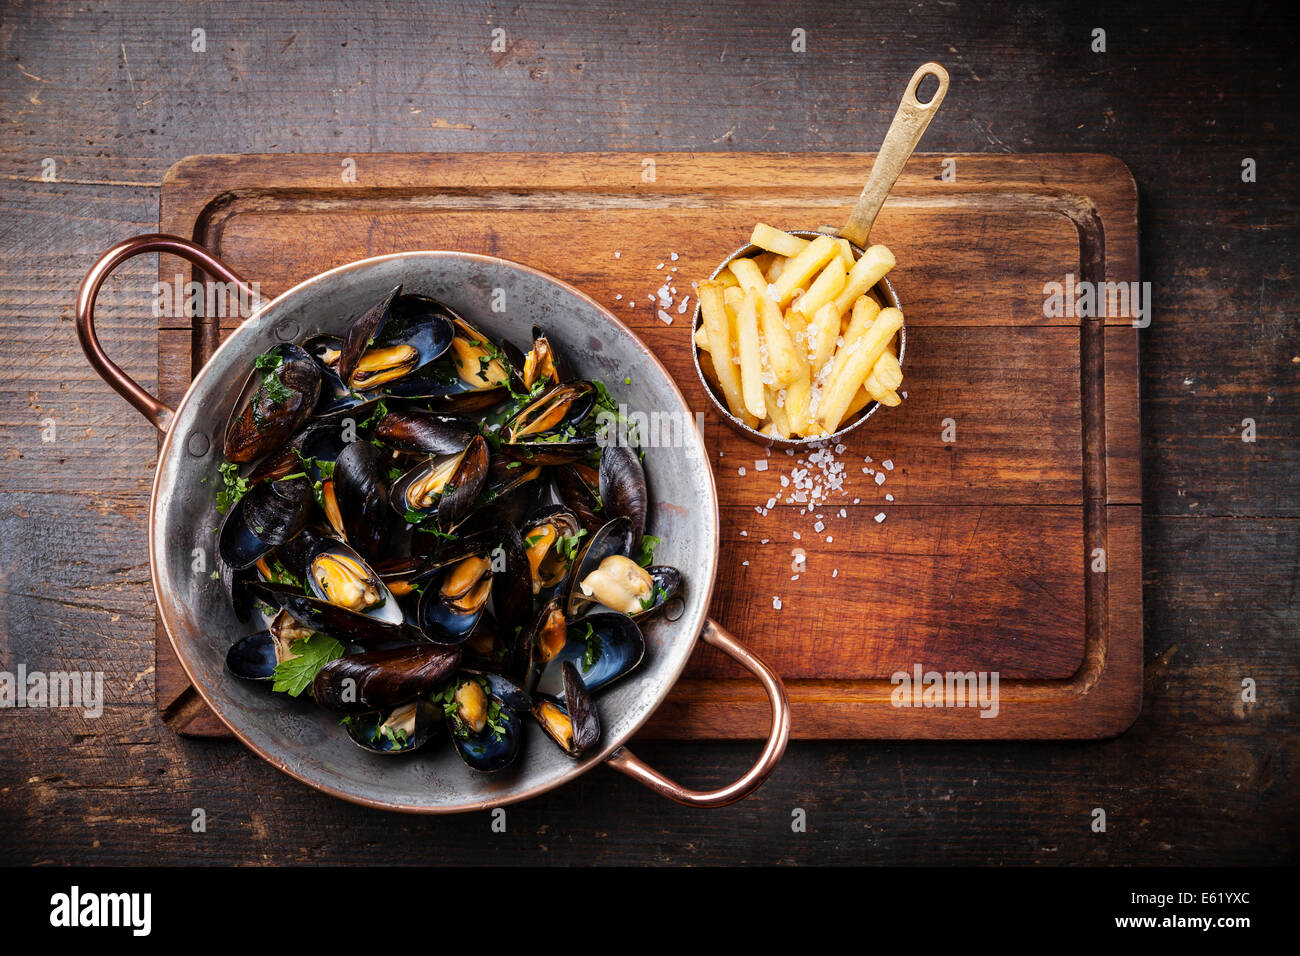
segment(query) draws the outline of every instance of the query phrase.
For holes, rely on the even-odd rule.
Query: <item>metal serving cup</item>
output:
[[[692,328],[692,345],[694,364],[704,390],[724,421],[737,433],[749,440],[767,446],[786,448],[797,448],[835,443],[860,426],[876,411],[880,403],[873,401],[858,412],[853,419],[831,435],[787,439],[764,434],[748,425],[732,414],[725,401],[705,374],[700,363],[700,348],[694,341],[694,334],[703,322],[701,307],[697,301]],[[902,309],[894,288],[885,276],[872,288],[884,308],[891,307]],[[714,280],[736,259],[755,255],[765,251],[756,245],[748,244],[729,256],[709,277]],[[830,229],[823,231],[789,231],[792,235],[811,240],[823,235],[843,238]],[[904,363],[906,340],[906,329],[904,324],[895,337],[900,366]],[[864,253],[863,248],[849,240],[857,260]]]
[[[823,235],[846,239],[853,248],[855,261],[863,256],[875,218],[906,163],[945,97],[949,84],[949,74],[939,63],[927,62],[917,69],[909,81],[894,118],[874,162],[868,178],[844,226],[837,232],[828,226],[812,231],[789,230],[793,235],[812,240]],[[785,439],[764,434],[748,426],[734,415],[703,372],[694,335],[703,320],[698,300],[692,328],[692,347],[696,369],[704,390],[726,423],[741,436],[767,446],[797,448],[835,443],[860,426],[875,413],[880,403],[874,401],[862,409],[850,422],[829,435]],[[896,293],[886,277],[872,287],[884,307],[902,308]],[[716,279],[735,259],[757,254],[764,251],[750,243],[726,258],[709,278]],[[932,75],[938,86],[928,101],[922,102],[917,94],[922,81]],[[906,338],[904,325],[896,335],[898,361],[903,364]]]

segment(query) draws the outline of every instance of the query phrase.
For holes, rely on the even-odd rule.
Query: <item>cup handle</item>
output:
[[[939,63],[928,62],[919,67],[910,80],[894,118],[874,162],[867,181],[840,235],[861,248],[867,248],[871,228],[884,202],[918,143],[942,103],[949,86],[949,74]],[[922,80],[931,74],[938,80],[938,88],[928,102],[921,103],[916,93]]]
[[[162,432],[166,432],[173,418],[173,410],[145,390],[106,355],[98,339],[95,329],[94,313],[97,296],[103,283],[118,266],[130,258],[151,252],[170,253],[184,258],[207,274],[233,284],[252,302],[259,297],[243,278],[199,245],[177,236],[164,234],[147,234],[122,241],[111,248],[96,261],[81,284],[76,303],[76,327],[81,346],[92,368],[115,390]]]
[[[781,680],[771,668],[742,644],[722,626],[709,618],[700,636],[702,640],[720,649],[741,663],[759,679],[768,695],[772,711],[772,723],[766,744],[757,762],[740,778],[724,787],[708,791],[691,790],[672,780],[642,761],[625,748],[620,748],[606,760],[608,765],[678,803],[695,807],[721,807],[740,800],[754,791],[768,778],[784,753],[789,737],[791,721],[789,701]]]

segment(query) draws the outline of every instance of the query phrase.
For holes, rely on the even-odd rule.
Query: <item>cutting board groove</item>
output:
[[[878,220],[872,239],[890,244],[900,263],[893,276],[908,319],[904,406],[880,412],[840,453],[849,493],[806,515],[794,504],[764,508],[797,463],[741,441],[708,414],[705,429],[718,482],[723,545],[712,613],[787,678],[797,738],[1061,738],[1113,736],[1135,719],[1142,695],[1141,548],[1137,333],[1126,311],[1097,320],[1045,314],[1044,283],[1137,281],[1137,191],[1126,166],[1106,155],[915,155]],[[357,183],[341,182],[342,155],[193,156],[176,163],[164,181],[160,229],[194,238],[274,295],[325,269],[376,254],[441,247],[498,255],[551,272],[594,296],[646,341],[675,376],[693,409],[707,408],[688,351],[692,300],[680,316],[675,304],[762,220],[787,229],[840,223],[851,206],[872,158],[866,154],[379,154],[357,157]],[[757,737],[766,732],[768,709],[759,688],[727,659],[703,646],[643,734],[665,737]],[[998,716],[984,720],[976,708],[892,707],[892,674],[924,670],[998,673]],[[238,317],[159,318],[159,378],[162,398],[173,405]],[[227,733],[197,698],[160,628],[156,640],[156,701],[170,727],[200,737]],[[650,301],[665,277],[678,288],[668,325],[656,318]],[[169,256],[158,264],[161,281],[192,271]],[[956,159],[956,182],[939,179],[942,158]],[[884,485],[862,471],[890,458]],[[792,549],[806,551],[806,570],[792,574]],[[947,419],[956,422],[957,442],[940,440]],[[654,158],[655,181],[642,181],[645,158]],[[1106,571],[1092,571],[1098,548],[1104,550]]]

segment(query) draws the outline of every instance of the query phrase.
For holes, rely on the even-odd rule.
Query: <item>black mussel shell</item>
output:
[[[219,530],[218,549],[221,560],[234,571],[242,571],[250,567],[273,548],[292,539],[306,526],[311,514],[312,499],[310,483],[300,478],[263,483],[254,486],[228,510]]]
[[[366,561],[379,560],[392,553],[391,528],[395,520],[389,508],[387,486],[383,476],[383,453],[370,442],[360,440],[351,443],[337,456],[333,476],[332,489],[347,541]]]
[[[557,593],[541,605],[530,624],[519,632],[514,647],[514,654],[511,665],[511,672],[520,676],[527,687],[533,684],[544,666],[564,649],[568,642],[568,621],[564,613],[562,597]]]
[[[598,394],[593,383],[580,381],[554,387],[520,410],[507,421],[502,430],[503,441],[502,450],[508,455],[524,462],[546,465],[564,464],[589,455],[598,445],[595,435],[584,436],[576,434],[574,430],[585,421],[595,407]]]
[[[598,496],[598,470],[581,461],[558,465],[552,469],[552,481],[556,495],[579,520],[584,528],[592,535],[606,523]]]
[[[449,347],[439,360],[431,363],[416,374],[394,382],[386,390],[391,396],[427,400],[436,404],[445,411],[466,412],[489,408],[508,398],[511,375],[508,358],[489,338],[464,319],[447,310],[452,317],[453,336]]]
[[[458,457],[445,456],[429,459],[413,467],[395,481],[390,490],[390,503],[394,511],[406,518],[410,514],[422,515],[435,512],[438,530],[448,534],[464,521],[475,502],[487,476],[489,465],[489,452],[485,440],[476,433],[463,450],[455,453]],[[454,467],[442,490],[436,493],[428,507],[420,507],[410,500],[412,486],[422,481],[437,469],[450,469]]]
[[[420,629],[429,640],[446,645],[461,644],[470,638],[485,616],[490,590],[483,590],[484,577],[489,578],[486,588],[490,589],[493,575],[490,555],[478,553],[470,557],[483,558],[490,563],[460,597],[448,597],[443,595],[443,588],[465,558],[441,568],[423,587],[417,607],[416,618]],[[462,602],[462,607],[453,606],[456,601]]]
[[[525,546],[519,530],[513,524],[503,523],[498,529],[500,551],[498,558],[501,568],[493,573],[492,584],[492,599],[496,617],[507,632],[513,632],[515,628],[526,624],[531,611],[532,602],[531,573]]]
[[[407,577],[422,585],[447,566],[471,555],[487,553],[493,547],[496,532],[494,528],[468,533],[463,533],[450,537],[442,535],[417,531],[413,536],[412,557],[413,564],[396,565],[391,562],[380,562],[380,566],[386,570],[392,568],[408,571]]]
[[[315,550],[323,539],[331,536],[332,532],[320,525],[309,524],[297,536],[274,550],[273,557],[287,571],[305,583],[309,576],[308,567]]]
[[[344,726],[351,740],[364,750],[379,754],[390,755],[414,752],[427,744],[444,727],[441,709],[423,698],[386,711],[378,710],[349,715],[345,720]],[[395,717],[402,728],[385,734],[380,728]]]
[[[422,639],[418,633],[404,624],[391,623],[334,605],[313,595],[306,595],[294,586],[259,582],[248,586],[256,598],[283,609],[302,626],[348,643],[363,646],[374,646]]]
[[[563,586],[573,565],[581,550],[580,542],[587,534],[576,515],[563,505],[549,505],[533,511],[523,523],[521,535],[529,563],[530,586],[534,595],[549,595],[553,589]],[[549,525],[552,534],[546,535],[544,530]]]
[[[375,426],[375,437],[390,448],[406,453],[434,457],[456,454],[464,450],[478,433],[475,423],[463,417],[444,415],[418,409],[388,412]]]
[[[633,531],[631,521],[625,517],[618,517],[609,521],[591,536],[575,563],[566,588],[567,595],[566,612],[570,617],[575,617],[588,605],[594,600],[582,594],[580,583],[608,557],[615,555],[628,556],[631,552]]]
[[[525,692],[511,681],[497,674],[465,671],[456,684],[457,688],[469,679],[487,685],[485,693],[490,703],[494,699],[500,706],[496,720],[499,730],[487,725],[477,733],[461,721],[454,709],[447,712],[447,724],[458,753],[470,768],[480,772],[495,772],[505,768],[516,759],[521,743],[522,733],[517,712],[531,709],[531,700]]]
[[[321,389],[321,370],[310,355],[297,345],[283,344],[271,348],[265,355],[278,357],[282,360],[276,369],[256,370],[251,373],[227,426],[224,443],[224,457],[227,462],[246,463],[255,461],[284,445],[313,412]]]
[[[316,572],[316,561],[334,556],[355,566],[357,572],[378,594],[380,601],[373,606],[357,612],[384,622],[396,625],[403,623],[404,615],[396,599],[380,577],[356,551],[344,543],[333,538],[323,538],[316,541],[308,555],[306,581],[315,597],[325,601],[331,600]]]
[[[564,696],[562,701],[539,698],[533,706],[532,713],[547,734],[568,755],[576,758],[587,752],[599,741],[601,730],[597,709],[574,665],[566,660],[561,669]]]
[[[630,615],[637,620],[648,618],[662,611],[675,598],[681,593],[683,578],[679,569],[669,566],[654,565],[645,568],[651,579],[653,590],[653,602],[647,607]]]
[[[464,661],[467,666],[475,669],[505,672],[513,677],[518,676],[511,668],[513,648],[500,631],[494,618],[489,613],[467,640],[461,646]]]
[[[648,503],[647,483],[641,459],[636,449],[624,444],[611,444],[602,449],[598,477],[599,496],[606,516],[610,518],[625,517],[632,523],[632,549],[638,545],[645,531]]]
[[[389,389],[414,376],[441,356],[449,348],[453,336],[452,313],[435,300],[420,295],[401,295],[399,287],[351,324],[344,337],[335,372],[340,382],[346,389],[367,395],[389,394]],[[380,374],[366,374],[366,356],[376,357],[382,349],[400,349],[406,357],[396,366],[386,369]]]
[[[535,695],[561,699],[564,693],[562,673],[566,660],[575,666],[587,690],[593,692],[617,680],[636,668],[644,656],[646,643],[637,623],[627,616],[613,612],[596,612],[568,625],[568,639],[563,650],[543,667],[535,687]]]
[[[363,390],[352,385],[352,381],[363,354],[374,345],[383,326],[390,319],[392,302],[401,292],[400,284],[351,323],[344,337],[335,368],[335,372],[343,384],[358,391]]]
[[[247,680],[270,680],[277,664],[277,656],[273,639],[268,629],[247,636],[235,642],[228,650],[226,658],[226,669],[235,676]]]
[[[540,384],[551,385],[561,384],[572,379],[567,364],[544,332],[536,325],[532,329],[532,342],[526,354],[510,343],[502,343],[502,348],[511,362],[511,370],[521,392],[527,394]]]
[[[418,644],[345,656],[327,663],[317,672],[312,685],[313,696],[318,704],[332,711],[356,713],[372,710],[386,711],[430,692],[454,673],[461,657],[459,649],[426,644]]]

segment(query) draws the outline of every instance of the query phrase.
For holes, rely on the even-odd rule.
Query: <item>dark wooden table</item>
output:
[[[715,4],[334,4],[6,4],[0,27],[0,670],[102,669],[107,706],[97,721],[72,710],[0,710],[0,863],[363,862],[1236,863],[1295,862],[1297,854],[1298,521],[1296,256],[1300,249],[1294,60],[1295,22],[1251,3],[1175,5],[1168,14],[1137,12],[1127,3],[1091,13],[994,2],[806,5],[746,1]],[[173,160],[194,152],[554,150],[871,150],[880,142],[905,79],[929,57],[951,70],[953,89],[922,147],[929,151],[1092,151],[1116,154],[1133,169],[1141,194],[1143,279],[1153,282],[1154,323],[1141,334],[1147,689],[1141,718],[1122,739],[1091,744],[794,743],[773,779],[754,798],[721,812],[680,809],[607,770],[509,812],[507,833],[492,833],[487,815],[421,820],[356,809],[292,782],[236,744],[182,740],[163,727],[152,706],[152,605],[144,535],[156,435],[85,366],[72,327],[74,289],[95,256],[115,240],[156,227],[160,179]],[[134,377],[154,381],[157,345],[150,309],[154,264],[142,259],[125,268],[100,300],[105,344]],[[689,783],[721,781],[749,765],[754,744],[641,743],[637,753]],[[206,810],[207,833],[191,832],[192,809]],[[807,811],[807,833],[791,832],[794,809]],[[1089,828],[1095,807],[1107,811],[1106,833]],[[1105,29],[1106,53],[1091,52],[1094,27]],[[807,53],[791,51],[793,30],[806,30]],[[1245,418],[1255,420],[1256,442],[1240,440]],[[492,51],[493,29],[505,29],[505,52]],[[1241,700],[1244,679],[1258,687],[1255,703]],[[206,52],[194,52],[193,29],[205,30]],[[1248,156],[1258,181],[1242,182]]]

